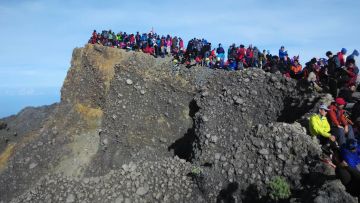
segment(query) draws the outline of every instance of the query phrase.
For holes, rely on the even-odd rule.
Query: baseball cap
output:
[[[323,109],[327,111],[329,110],[327,106],[325,104],[321,104],[319,108],[319,109]]]

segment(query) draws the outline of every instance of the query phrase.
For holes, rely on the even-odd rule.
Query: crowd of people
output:
[[[136,51],[141,51],[157,57],[173,56],[174,65],[180,64],[184,64],[188,67],[197,66],[202,66],[214,69],[220,69],[236,71],[251,67],[256,68],[260,68],[268,72],[274,73],[279,72],[286,77],[304,81],[315,90],[330,93],[336,100],[329,106],[322,104],[318,112],[311,116],[309,123],[310,132],[314,139],[321,145],[325,154],[332,158],[331,163],[336,169],[336,173],[342,182],[353,195],[360,196],[360,190],[356,189],[360,187],[360,143],[360,120],[360,106],[360,95],[356,98],[353,96],[360,82],[359,76],[359,70],[356,64],[356,59],[359,55],[359,51],[355,50],[349,55],[345,47],[335,54],[330,51],[325,52],[326,58],[314,58],[307,62],[304,68],[299,61],[299,56],[290,57],[284,46],[280,47],[278,55],[273,55],[267,50],[260,51],[256,46],[250,45],[246,47],[241,43],[238,47],[234,44],[230,45],[226,52],[222,44],[218,44],[216,48],[213,48],[211,43],[204,39],[198,39],[194,38],[190,40],[185,48],[183,39],[176,36],[164,35],[160,36],[152,31],[148,33],[127,34],[126,32],[120,32],[116,34],[110,30],[99,33],[94,30],[90,39],[89,43]],[[347,103],[356,103],[358,110],[353,111],[353,117],[349,118],[344,108]]]
[[[152,31],[148,33],[144,33],[140,34],[138,31],[136,34],[123,32],[119,32],[116,34],[111,30],[104,30],[100,33],[94,30],[91,37],[88,42],[92,44],[100,44],[106,46],[135,51],[142,51],[149,54],[153,55],[156,57],[163,57],[172,55],[176,55],[184,53],[184,44],[183,40],[179,37],[175,36],[173,37],[169,35],[164,36],[164,35],[161,36]]]

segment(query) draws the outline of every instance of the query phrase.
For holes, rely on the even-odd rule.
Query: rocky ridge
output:
[[[337,201],[356,202],[355,198],[346,193],[340,182],[326,177],[320,182],[313,174],[323,173],[325,165],[318,161],[320,147],[312,142],[305,128],[295,121],[316,108],[321,97],[293,81],[276,74],[269,74],[257,69],[249,69],[237,72],[229,72],[195,67],[188,69],[182,66],[174,66],[170,59],[159,59],[143,54],[94,45],[74,49],[71,65],[61,91],[61,102],[49,107],[34,109],[40,115],[27,127],[21,122],[30,120],[28,113],[2,119],[8,126],[0,130],[0,202],[207,202],[266,202],[268,190],[267,184],[273,176],[284,176],[290,184],[294,195],[287,201],[298,202],[333,202]],[[329,177],[334,172],[327,167]],[[329,190],[336,191],[330,195]]]

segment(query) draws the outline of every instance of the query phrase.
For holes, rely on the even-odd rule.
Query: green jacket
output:
[[[318,114],[315,114],[310,117],[309,125],[310,129],[311,136],[322,136],[326,138],[328,138],[332,135],[328,132],[330,132],[330,125],[326,117],[323,117]]]

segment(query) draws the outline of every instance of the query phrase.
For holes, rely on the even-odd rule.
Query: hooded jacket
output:
[[[358,146],[355,152],[354,150],[354,152],[344,147],[345,148],[342,148],[340,152],[342,157],[346,162],[349,166],[350,167],[354,169],[359,170],[356,166],[360,164],[360,150]]]
[[[358,50],[355,49],[351,55],[347,56],[346,61],[351,60],[349,59],[354,59],[354,60],[356,59],[354,58],[359,56],[359,54]]]
[[[329,108],[328,115],[330,119],[332,124],[335,126],[346,126],[348,125],[348,121],[347,123],[344,113],[344,110],[342,109],[338,109],[338,107],[336,105],[332,104]]]
[[[314,114],[310,117],[309,124],[310,128],[310,132],[312,136],[322,136],[326,138],[328,138],[332,135],[328,132],[330,132],[330,125],[326,117],[322,116],[318,114]]]

